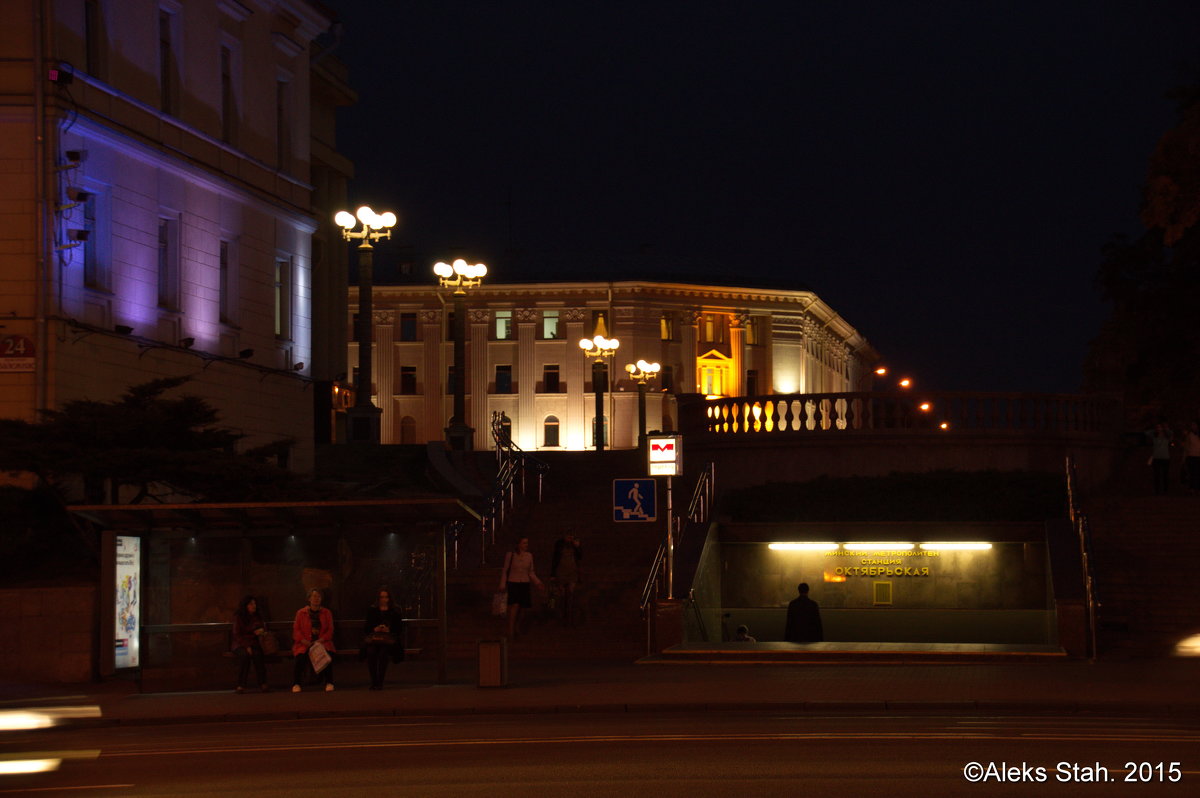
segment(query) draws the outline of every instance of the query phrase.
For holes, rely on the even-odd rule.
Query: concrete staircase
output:
[[[582,610],[582,624],[568,629],[546,603],[546,594],[534,591],[534,609],[525,613],[526,621],[520,640],[509,642],[510,659],[633,659],[646,654],[646,628],[639,609],[640,593],[652,559],[665,532],[664,497],[659,496],[659,523],[617,523],[612,520],[612,479],[640,477],[643,467],[636,451],[538,454],[550,467],[543,484],[543,502],[537,503],[533,479],[527,483],[528,496],[523,498],[487,550],[486,564],[480,567],[478,536],[464,542],[459,570],[451,573],[448,582],[449,627],[448,656],[452,658],[474,658],[478,640],[499,638],[507,633],[506,619],[490,616],[490,606],[506,551],[510,550],[517,537],[529,537],[537,575],[548,580],[554,543],[568,528],[583,541],[582,582],[577,588],[576,603]],[[693,488],[676,479],[676,505],[685,502]]]
[[[1181,639],[1200,632],[1200,497],[1179,495],[1157,496],[1148,495],[1095,497],[1085,504],[1092,530],[1098,600],[1098,647],[1102,657],[1160,656],[1169,654]]]

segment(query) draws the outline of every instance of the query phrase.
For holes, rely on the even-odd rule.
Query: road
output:
[[[465,717],[357,718],[57,729],[6,734],[3,752],[78,752],[53,773],[0,777],[0,794],[93,796],[334,796],[366,791],[387,795],[454,796],[665,796],[835,795],[844,797],[876,793],[902,797],[931,795],[1182,796],[1200,793],[1200,720],[1115,717],[864,715],[729,712],[519,714]],[[983,784],[970,783],[963,773],[986,778]]]

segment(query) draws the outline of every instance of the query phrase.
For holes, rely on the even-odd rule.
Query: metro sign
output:
[[[648,475],[653,476],[680,476],[682,472],[682,436],[677,434],[671,435],[647,435],[647,459]]]

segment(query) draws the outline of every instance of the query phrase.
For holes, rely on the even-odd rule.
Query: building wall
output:
[[[643,282],[601,283],[484,284],[467,295],[467,422],[475,428],[475,448],[489,448],[491,412],[502,411],[511,419],[513,439],[524,450],[592,448],[592,427],[595,410],[591,363],[578,342],[599,332],[622,343],[608,364],[610,388],[603,401],[610,426],[609,445],[628,449],[637,446],[638,388],[624,366],[642,359],[665,367],[646,391],[647,430],[677,430],[674,394],[715,389],[721,395],[743,395],[754,378],[759,395],[807,389],[837,391],[863,390],[878,354],[863,337],[813,293]],[[440,439],[452,413],[452,397],[447,391],[447,375],[454,358],[449,319],[451,307],[431,280],[431,285],[374,286],[373,400],[383,411],[383,443],[421,442]],[[557,420],[559,445],[546,445],[546,427],[550,416]],[[558,366],[559,391],[547,391],[547,366]],[[358,366],[358,343],[349,342],[346,373]],[[498,366],[511,373],[511,392],[498,385]],[[547,337],[547,318],[557,314],[557,337]],[[498,326],[507,323],[510,337],[501,336]],[[351,314],[358,312],[352,294]]]
[[[312,467],[313,392],[304,390],[311,379],[336,376],[326,355],[321,374],[314,374],[314,319],[340,319],[344,295],[314,293],[312,240],[325,211],[313,204],[312,150],[321,150],[323,199],[342,196],[349,165],[334,152],[330,106],[352,101],[336,70],[322,69],[318,92],[310,81],[310,60],[321,51],[315,40],[332,23],[318,5],[304,0],[99,0],[95,2],[48,0],[39,26],[32,3],[18,4],[0,41],[1,55],[26,60],[0,71],[0,90],[10,102],[0,118],[0,171],[6,175],[6,199],[0,206],[0,316],[8,316],[0,335],[22,335],[37,349],[35,370],[0,374],[0,416],[30,419],[73,398],[112,399],[131,384],[163,376],[195,375],[188,389],[217,405],[225,425],[244,431],[247,448],[287,437],[295,440],[290,464],[301,471]],[[345,285],[345,259],[334,257],[320,277],[324,283]],[[71,81],[46,79],[53,67],[72,75]],[[311,132],[316,119],[322,132],[317,145]],[[337,312],[314,305],[333,301]]]

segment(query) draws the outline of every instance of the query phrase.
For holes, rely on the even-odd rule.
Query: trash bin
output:
[[[497,687],[506,686],[508,679],[507,656],[507,638],[483,640],[478,641],[478,687]]]

